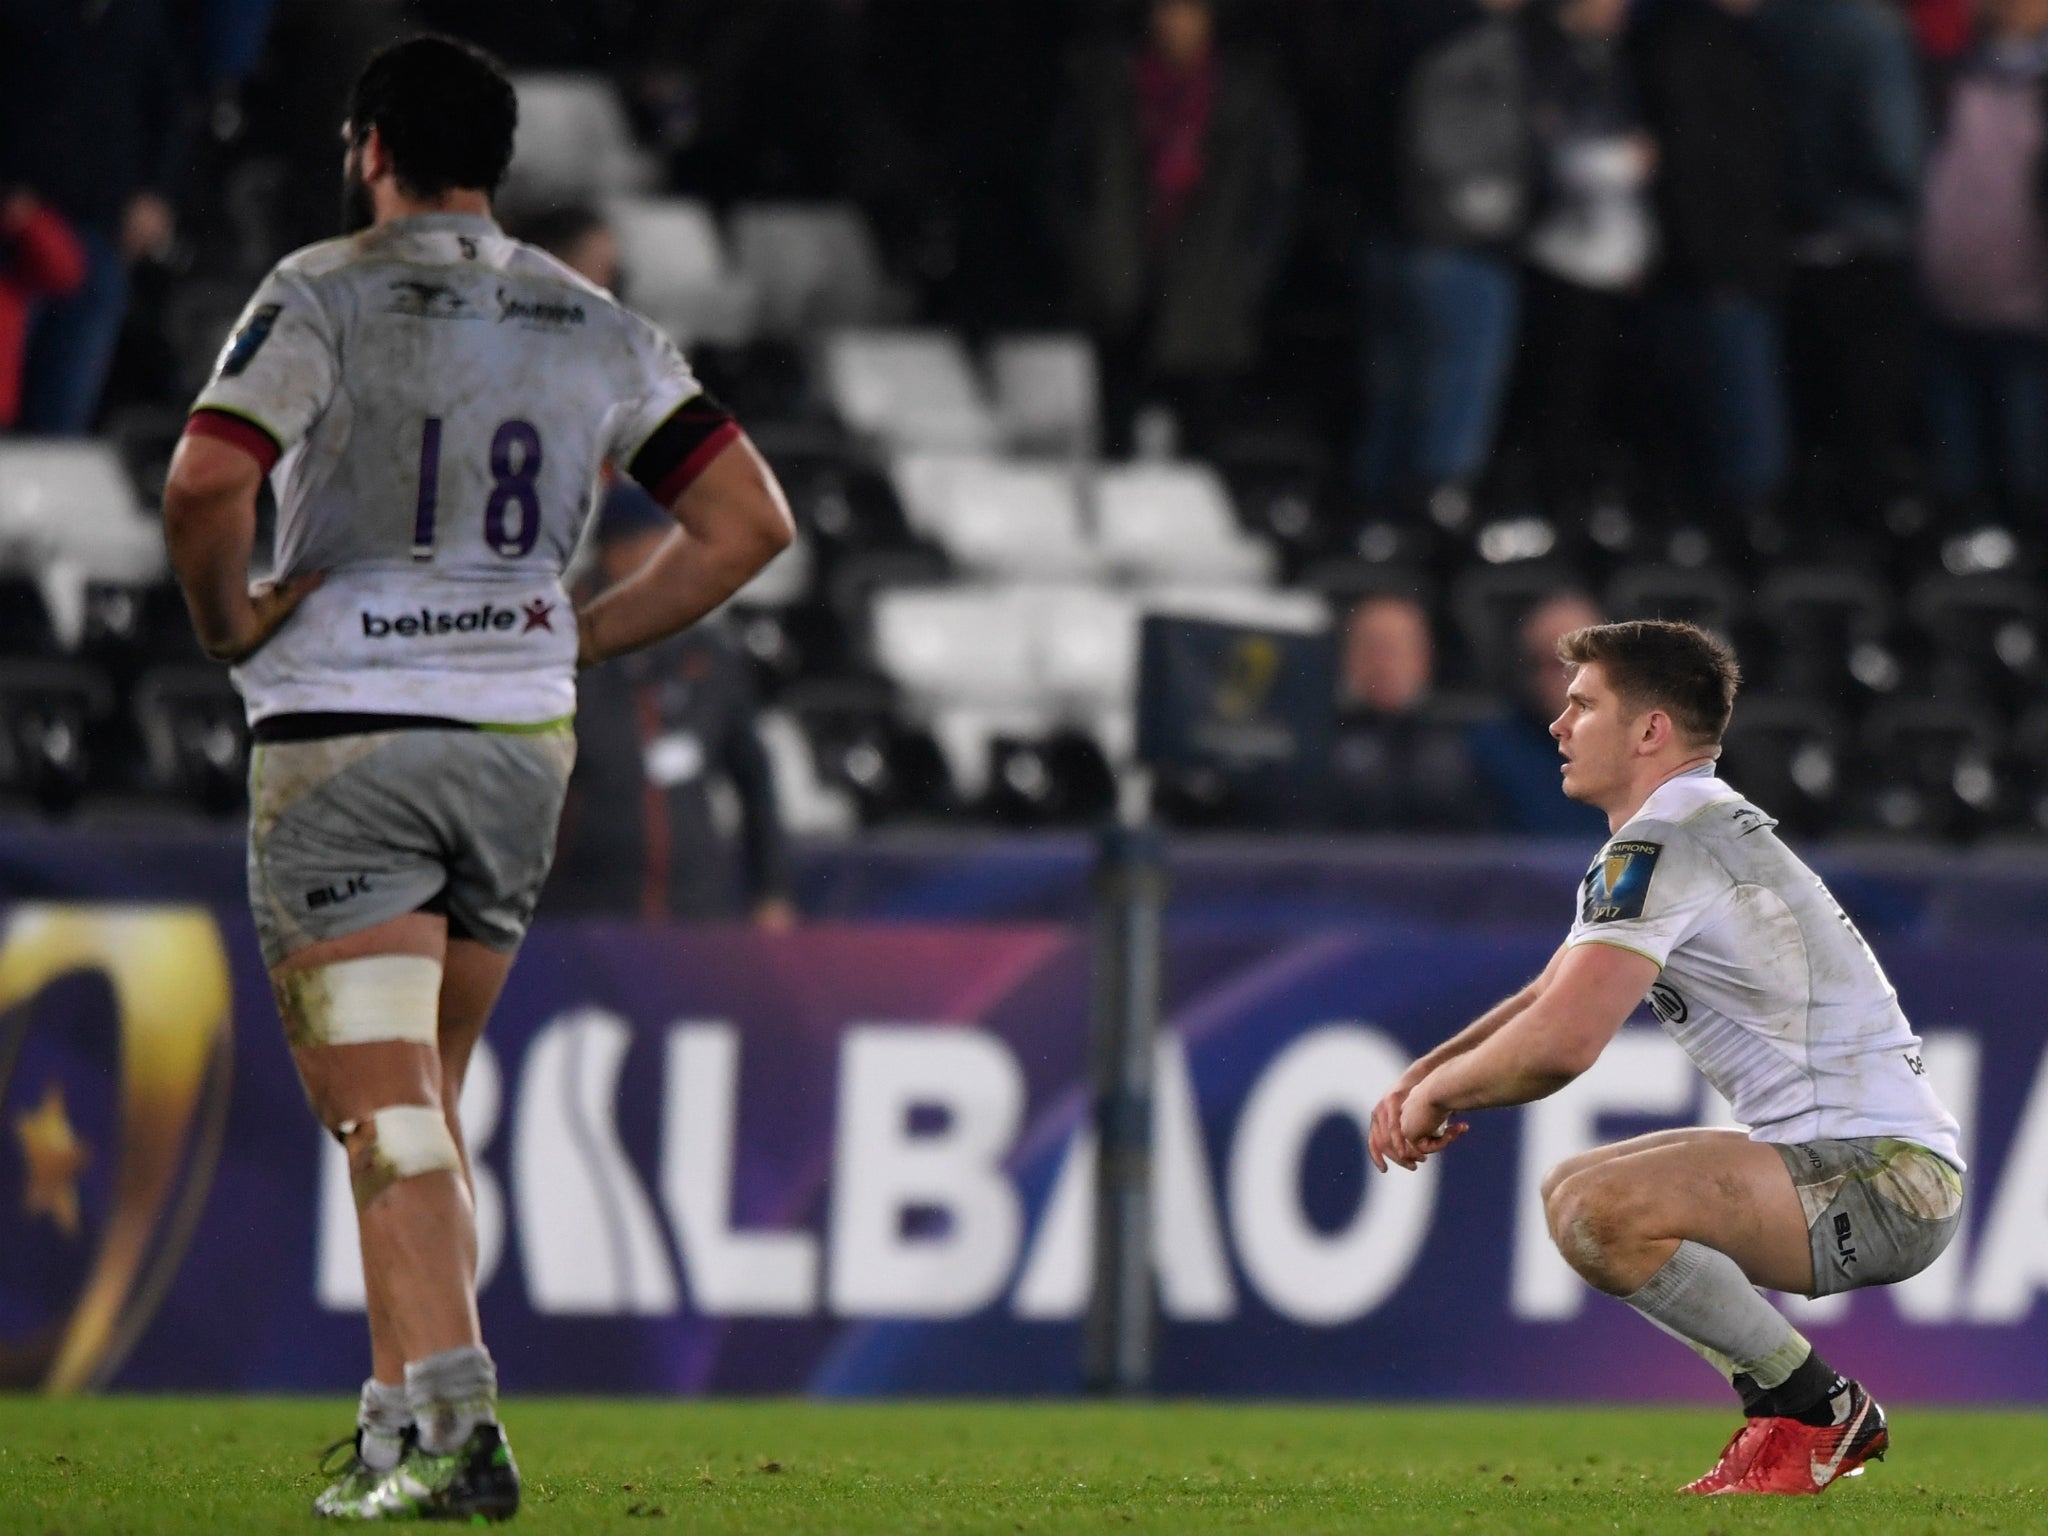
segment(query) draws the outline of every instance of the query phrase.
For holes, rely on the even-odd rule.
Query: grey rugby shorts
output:
[[[452,936],[474,939],[502,952],[516,948],[524,936],[552,861],[557,827],[577,743],[567,721],[531,732],[484,729],[422,728],[257,744],[250,764],[249,896],[263,955],[271,966],[314,942],[337,938],[421,909],[446,912]]]
[[[1776,1145],[1790,1173],[1806,1214],[1814,1272],[1815,1297],[1904,1280],[1925,1269],[1945,1250],[1959,1226],[1963,1199],[1962,1176],[1933,1152],[1915,1143],[1893,1138],[1856,1138]]]

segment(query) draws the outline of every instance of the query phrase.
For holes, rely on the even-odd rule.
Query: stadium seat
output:
[[[519,117],[514,154],[503,194],[507,202],[524,205],[584,201],[637,191],[655,184],[655,166],[635,147],[625,113],[609,80],[597,75],[529,73],[514,77]]]
[[[1313,592],[1186,584],[1172,584],[1140,589],[1137,595],[1143,613],[1308,634],[1319,633],[1330,627],[1331,613],[1328,600]]]
[[[999,734],[992,741],[988,785],[980,810],[999,824],[1030,827],[1084,824],[1101,820],[1114,810],[1117,800],[1117,777],[1101,746],[1085,732],[1070,727],[1056,729],[1037,740]]]
[[[1893,608],[1889,589],[1878,576],[1850,566],[1806,566],[1776,570],[1765,578],[1756,596],[1755,613],[1771,634],[1770,654],[1745,658],[1746,664],[1780,693],[1832,699],[1849,694],[1880,695],[1896,691],[1904,678],[1894,649],[1888,643]]]
[[[813,747],[796,718],[782,709],[765,709],[757,719],[757,731],[770,763],[778,814],[786,831],[799,836],[847,836],[859,828],[859,813],[853,794],[842,785],[828,782],[821,776]]]
[[[83,631],[85,588],[90,581],[143,582],[156,579],[166,569],[161,525],[144,514],[114,448],[92,440],[0,439],[0,569],[35,573],[58,635],[67,645],[76,644]]]
[[[892,479],[911,528],[939,545],[962,569],[1015,578],[1054,578],[1086,575],[1099,567],[1098,555],[1083,526],[1075,472],[1069,464],[1025,462],[974,455],[919,453],[900,455],[892,466]]]
[[[2013,788],[2001,774],[2003,744],[1997,719],[1987,708],[1957,700],[1890,700],[1873,708],[1860,731],[1864,781],[1854,803],[1855,824],[1864,829],[1892,834],[1958,838],[1971,836],[1999,820]]]
[[[1216,444],[1210,456],[1229,489],[1241,525],[1250,532],[1275,542],[1295,567],[1321,553],[1333,539],[1321,506],[1329,476],[1326,452],[1318,441],[1295,432],[1238,432]]]
[[[1011,592],[993,586],[961,585],[940,588],[888,590],[875,596],[871,622],[871,652],[878,671],[916,699],[939,705],[961,704],[981,707],[1030,704],[1042,693],[1031,633]]]
[[[742,344],[752,335],[756,297],[751,283],[731,270],[714,216],[707,205],[689,198],[618,198],[606,210],[618,237],[623,282],[630,285],[633,305],[686,347],[702,340],[724,345]]]
[[[1271,581],[1278,565],[1273,550],[1239,530],[1224,481],[1210,466],[1195,463],[1143,464],[1106,468],[1096,481],[1096,537],[1105,562],[1129,577],[1154,582],[1263,586]]]
[[[767,337],[796,338],[829,327],[873,324],[890,318],[891,299],[873,239],[860,211],[848,203],[744,203],[733,210],[729,223],[735,266],[759,294],[758,327]]]
[[[1548,562],[1532,562],[1492,566],[1474,566],[1462,572],[1453,583],[1449,608],[1471,664],[1474,685],[1499,688],[1513,686],[1519,673],[1520,627],[1535,605],[1560,594],[1586,591],[1577,569]]]
[[[1098,439],[1100,400],[1098,370],[1093,344],[1082,334],[1054,333],[995,337],[987,344],[987,367],[996,418],[1007,443],[1017,451],[1092,457]]]
[[[152,667],[135,684],[132,705],[135,727],[146,752],[149,788],[211,814],[227,814],[244,803],[249,744],[242,701],[223,670],[212,665]]]
[[[1789,833],[1803,837],[1827,832],[1841,816],[1852,770],[1840,719],[1832,709],[1811,699],[1768,694],[1744,695],[1739,699],[1725,741],[1718,771],[1729,783],[1773,815]]]
[[[28,800],[47,813],[61,814],[73,808],[86,793],[94,767],[90,744],[100,724],[111,714],[115,697],[110,683],[95,667],[75,661],[0,661],[0,796]]]
[[[25,576],[0,576],[0,658],[11,659],[49,658],[57,655],[61,648],[42,594],[36,582]]]
[[[2015,707],[2038,695],[2044,672],[2041,599],[2033,581],[2008,575],[1953,576],[1937,573],[1914,586],[1906,604],[1911,621],[1931,651],[1931,689],[1940,697],[1957,697],[1981,692]]]
[[[1742,601],[1736,585],[1726,574],[1714,568],[1640,563],[1622,568],[1607,582],[1604,609],[1611,620],[1662,619],[1692,622],[1726,639],[1733,639]]]
[[[793,606],[809,595],[812,590],[816,561],[809,543],[800,537],[771,560],[729,600],[742,607],[779,609]]]
[[[2039,836],[2048,833],[2048,702],[2028,710],[2016,724],[2008,740],[2005,767],[2006,776],[2012,787],[2006,822],[2016,830]]]
[[[998,447],[1000,432],[959,336],[944,330],[855,329],[828,336],[823,346],[823,370],[827,393],[837,414],[850,430],[887,449],[989,452]]]
[[[1073,586],[1048,588],[1025,595],[1018,606],[1030,625],[1038,678],[1046,696],[1056,704],[1088,715],[1105,710],[1127,712],[1134,707],[1142,598],[1135,594],[1101,587]]]
[[[782,713],[797,723],[810,749],[819,782],[851,796],[863,824],[942,814],[957,807],[957,798],[942,756],[929,736],[900,722],[892,711],[893,695],[887,684],[875,678],[806,682],[790,690],[781,704]]]

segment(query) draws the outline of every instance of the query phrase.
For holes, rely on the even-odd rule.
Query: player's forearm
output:
[[[596,597],[579,612],[579,661],[587,665],[649,646],[697,622],[737,592],[783,546],[744,531],[716,541],[698,539],[679,529],[639,571]]]
[[[1575,1061],[1551,1048],[1546,1042],[1525,1040],[1516,1035],[1496,1036],[1473,1050],[1440,1065],[1417,1086],[1415,1094],[1447,1115],[1466,1110],[1523,1104],[1544,1098],[1566,1085],[1583,1070]]]
[[[1540,978],[1497,1004],[1462,1030],[1419,1058],[1410,1071],[1410,1076],[1418,1081],[1446,1063],[1469,1053],[1489,1040],[1502,1028],[1529,1008],[1541,994]]]
[[[255,520],[254,503],[231,488],[185,487],[174,480],[166,489],[164,512],[167,551],[203,649],[217,659],[231,658],[249,629],[253,612],[248,587]]]

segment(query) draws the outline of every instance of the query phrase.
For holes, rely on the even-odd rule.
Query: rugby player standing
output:
[[[1870,948],[1819,880],[1776,836],[1772,818],[1714,775],[1740,674],[1725,645],[1692,625],[1647,621],[1586,627],[1562,638],[1558,655],[1572,670],[1566,708],[1550,728],[1561,749],[1563,792],[1606,813],[1612,835],[1583,880],[1577,921],[1539,978],[1416,1062],[1376,1108],[1367,1142],[1375,1165],[1413,1168],[1465,1132],[1460,1112],[1542,1099],[1587,1070],[1644,998],[1750,1132],[1701,1128],[1658,1132],[1587,1152],[1551,1169],[1541,1188],[1551,1235],[1571,1267],[1715,1364],[1741,1396],[1746,1419],[1714,1467],[1685,1490],[1694,1493],[1817,1493],[1886,1451],[1886,1415],[1860,1383],[1837,1374],[1755,1287],[1816,1296],[1904,1280],[1934,1262],[1956,1232],[1963,1196],[1957,1125],[1926,1080],[1918,1042]]]
[[[425,35],[372,58],[354,86],[343,137],[350,235],[290,255],[262,283],[194,408],[165,489],[166,541],[201,641],[233,670],[253,726],[249,898],[287,1037],[314,1113],[347,1150],[360,1220],[373,1358],[350,1464],[314,1508],[335,1518],[506,1518],[518,1508],[519,1478],[495,1415],[497,1373],[481,1338],[474,1288],[475,1218],[457,1106],[467,1061],[505,981],[548,870],[572,757],[576,668],[665,638],[718,606],[792,539],[791,516],[770,469],[664,336],[553,259],[502,234],[489,202],[512,157],[516,96],[492,60],[461,43]],[[679,527],[643,569],[575,613],[560,582],[606,460],[632,475],[673,512]],[[274,585],[249,586],[257,491],[268,474],[278,495]]]

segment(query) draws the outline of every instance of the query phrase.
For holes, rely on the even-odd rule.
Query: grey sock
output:
[[[1812,1352],[1811,1345],[1752,1285],[1731,1257],[1687,1239],[1643,1287],[1623,1300],[1654,1324],[1695,1350],[1732,1382],[1737,1375],[1747,1375],[1766,1390],[1784,1383]]]
[[[413,1415],[406,1387],[402,1384],[386,1385],[373,1376],[363,1383],[359,1408],[358,1425],[361,1432],[358,1448],[363,1462],[376,1472],[388,1471],[397,1464],[402,1452],[404,1431],[413,1424]]]
[[[480,1346],[467,1346],[441,1352],[406,1366],[406,1389],[422,1446],[429,1454],[446,1455],[463,1445],[478,1424],[495,1422],[497,1376],[489,1352]]]

